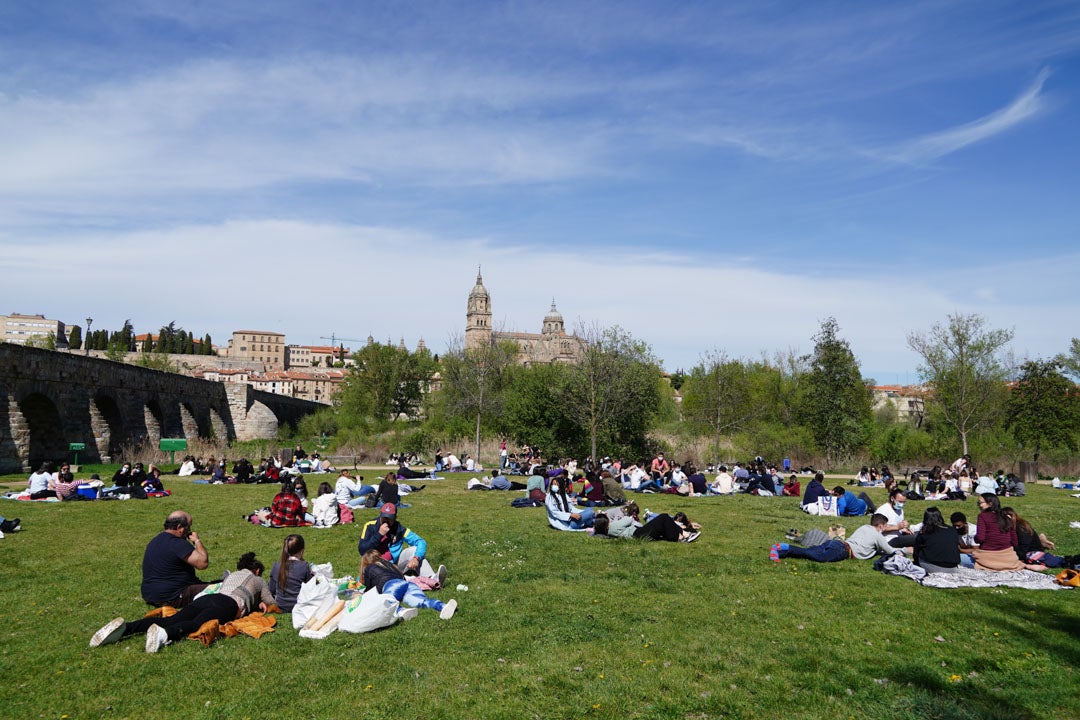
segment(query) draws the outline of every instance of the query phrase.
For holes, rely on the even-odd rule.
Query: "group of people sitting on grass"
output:
[[[147,471],[141,462],[124,464],[113,476],[111,486],[107,487],[96,472],[86,479],[79,479],[74,476],[69,463],[62,463],[55,472],[51,463],[45,462],[28,479],[26,489],[14,497],[33,500],[61,500],[128,499],[135,498],[162,497],[170,494],[162,482],[160,469],[151,464]]]
[[[701,527],[681,512],[674,515],[645,513],[644,522],[636,503],[621,503],[609,510],[597,511],[594,506],[579,506],[568,492],[569,475],[565,469],[550,479],[544,504],[549,525],[558,530],[592,532],[595,536],[691,542],[700,535]]]
[[[363,476],[354,479],[348,469],[342,470],[334,486],[326,481],[320,482],[315,499],[309,499],[308,490],[304,476],[286,477],[281,483],[279,492],[274,496],[271,505],[258,510],[246,517],[251,523],[271,527],[286,527],[309,526],[324,528],[353,522],[354,516],[353,510],[361,507],[374,508],[386,503],[396,506],[409,507],[400,501],[403,496],[423,490],[427,485],[413,486],[400,482],[398,472],[388,472],[377,487],[365,484]]]
[[[940,509],[934,506],[925,509],[921,523],[912,526],[903,516],[906,495],[897,488],[890,493],[889,501],[872,513],[870,523],[859,528],[849,537],[838,537],[836,531],[827,536],[821,531],[811,531],[802,536],[788,535],[799,544],[777,543],[770,548],[769,558],[778,563],[784,557],[802,558],[820,562],[834,562],[851,558],[864,560],[900,552],[911,552],[915,563],[929,573],[951,573],[962,567],[994,571],[1037,570],[1080,566],[1080,555],[1061,556],[1052,554],[1056,547],[1045,535],[1039,533],[1011,507],[1002,507],[999,497],[991,492],[978,495],[979,513],[974,534],[963,512],[953,512],[947,525]]]
[[[94,633],[90,641],[91,648],[145,633],[145,650],[152,653],[183,638],[197,636],[209,645],[227,623],[238,621],[255,612],[291,612],[297,604],[303,584],[313,578],[316,569],[304,557],[306,543],[302,535],[292,533],[283,539],[280,555],[265,579],[265,567],[252,551],[240,556],[235,569],[213,584],[200,581],[195,572],[210,567],[209,551],[193,528],[191,515],[179,510],[167,516],[163,530],[148,543],[143,556],[141,595],[148,604],[159,609],[138,620],[128,621],[118,616]],[[386,594],[408,607],[437,610],[443,620],[455,615],[456,600],[444,602],[427,597],[425,591],[441,589],[447,573],[445,566],[433,569],[426,559],[427,542],[397,519],[397,507],[387,502],[380,510],[379,517],[363,526],[357,549],[361,557],[358,577],[366,589]]]

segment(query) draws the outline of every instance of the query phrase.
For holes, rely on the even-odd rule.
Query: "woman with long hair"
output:
[[[996,495],[990,494],[978,495],[978,504],[980,511],[977,521],[975,540],[979,547],[972,552],[978,570],[1012,571],[1025,569],[1026,565],[1018,559],[1015,549],[1018,543],[1018,539],[1014,519],[1004,512]]]
[[[299,591],[302,584],[313,577],[313,572],[310,564],[304,560],[305,542],[300,534],[290,534],[284,539],[280,559],[273,564],[268,585],[275,598],[276,603],[284,612],[291,612],[297,601]]]
[[[946,524],[938,507],[928,507],[924,512],[922,526],[915,539],[914,548],[914,562],[930,573],[954,573],[960,564],[959,537],[953,528]]]
[[[402,572],[392,563],[384,559],[378,550],[369,550],[362,556],[359,574],[361,580],[367,590],[374,589],[378,592],[392,596],[401,603],[410,607],[431,609],[439,612],[441,619],[448,620],[455,614],[457,605],[456,600],[452,599],[446,602],[428,598],[418,585],[407,580]]]
[[[545,502],[549,524],[557,530],[576,531],[583,531],[592,526],[595,519],[595,512],[590,508],[577,508],[566,494],[568,478],[564,470],[560,475],[552,478]]]
[[[1017,545],[1015,549],[1018,559],[1026,564],[1029,570],[1042,570],[1048,567],[1074,567],[1077,563],[1078,556],[1057,556],[1047,551],[1056,550],[1056,546],[1045,534],[1037,533],[1028,521],[1022,517],[1011,507],[1004,507],[1002,512],[1011,517],[1015,525],[1018,539]]]

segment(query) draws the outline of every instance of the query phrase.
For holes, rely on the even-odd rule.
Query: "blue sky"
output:
[[[808,353],[822,318],[835,316],[867,374],[883,382],[915,382],[917,362],[905,339],[956,312],[983,314],[992,327],[1013,328],[1015,355],[1045,357],[1064,350],[1079,331],[1080,221],[1080,6],[1074,3],[830,2],[180,3],[164,2],[6,2],[0,8],[0,258],[5,273],[2,309],[115,328],[130,317],[141,332],[174,321],[220,340],[239,327],[283,331],[291,343],[316,344],[322,336],[420,339],[439,352],[464,323],[465,299],[481,264],[498,325],[537,332],[553,297],[569,324],[618,324],[651,343],[667,369],[688,368],[713,349],[748,358],[790,349]]]

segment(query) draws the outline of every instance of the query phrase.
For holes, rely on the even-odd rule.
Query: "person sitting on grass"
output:
[[[637,539],[662,540],[673,542],[692,542],[700,536],[700,530],[686,529],[680,525],[669,514],[655,514],[643,525],[638,518],[638,507],[634,502],[623,507],[623,516],[613,520],[603,513],[597,515],[594,521],[594,535],[611,537]]]
[[[322,528],[330,527],[338,523],[340,519],[340,513],[337,500],[337,496],[332,486],[328,482],[322,481],[318,487],[318,495],[311,505],[311,514],[314,526]]]
[[[969,524],[965,514],[959,511],[951,514],[950,519],[950,523],[954,529],[958,536],[959,546],[961,555],[960,560],[960,566],[969,569],[974,569],[975,565],[972,553],[977,546],[974,537],[974,530]]]
[[[376,493],[376,487],[364,484],[364,476],[359,476],[354,480],[349,469],[342,469],[335,485],[335,491],[339,505],[343,505],[354,508],[364,506],[367,494]]]
[[[1016,551],[1018,539],[1014,518],[1004,511],[997,496],[990,494],[978,495],[978,504],[980,511],[977,521],[975,540],[979,547],[972,551],[977,569],[999,571],[1015,571],[1027,568],[1026,563],[1018,558]]]
[[[796,474],[791,474],[787,482],[783,486],[781,495],[787,497],[799,497],[801,493],[801,484]]]
[[[888,523],[884,515],[874,514],[871,518],[870,524],[859,527],[846,541],[837,537],[820,544],[807,547],[799,547],[784,543],[774,544],[770,549],[769,558],[776,563],[785,557],[800,558],[818,562],[836,562],[852,558],[864,560],[872,559],[880,554],[889,555],[902,551],[892,547],[881,533],[881,529]]]
[[[1056,546],[1045,534],[1037,533],[1028,521],[1018,515],[1012,507],[1004,507],[1003,512],[1012,518],[1016,528],[1018,540],[1015,550],[1018,558],[1026,563],[1029,569],[1056,568],[1061,567],[1074,568],[1080,561],[1080,555],[1060,556],[1052,554],[1047,551],[1056,550]]]
[[[923,522],[919,531],[914,537],[913,549],[914,555],[914,562],[929,573],[955,573],[961,562],[960,539],[952,528],[946,524],[938,507],[928,507],[924,512]]]
[[[296,604],[301,585],[312,578],[314,574],[310,563],[304,560],[305,543],[303,537],[297,534],[290,534],[284,540],[280,559],[272,567],[268,586],[279,608],[284,612],[291,612]]]
[[[408,581],[398,567],[383,558],[379,551],[373,549],[364,553],[361,560],[359,575],[366,589],[389,595],[401,603],[414,608],[424,608],[439,611],[440,619],[450,620],[456,612],[457,603],[454,598],[446,602],[428,598],[418,585]]]
[[[570,500],[563,485],[566,480],[564,476],[558,476],[551,479],[547,496],[545,502],[549,524],[557,530],[570,531],[583,531],[592,526],[595,518],[595,512],[590,508],[578,508]]]
[[[149,617],[127,623],[123,617],[115,618],[97,631],[90,640],[90,648],[116,642],[132,635],[146,633],[145,651],[154,654],[162,647],[170,644],[200,629],[205,622],[216,621],[223,625],[257,610],[265,612],[274,602],[274,598],[262,576],[265,567],[256,558],[255,553],[250,552],[243,555],[237,563],[237,570],[224,579],[218,592],[200,596],[169,617]]]
[[[404,574],[414,574],[436,580],[440,588],[445,581],[446,571],[445,565],[440,565],[437,570],[432,568],[426,557],[427,545],[425,540],[398,520],[396,507],[391,503],[385,503],[380,509],[380,516],[364,525],[358,545],[358,551],[362,556],[371,550],[378,550],[381,556],[394,563]]]
[[[292,480],[286,479],[282,482],[280,491],[273,499],[270,512],[269,523],[271,527],[294,527],[302,524],[304,513],[302,502],[295,492]]]

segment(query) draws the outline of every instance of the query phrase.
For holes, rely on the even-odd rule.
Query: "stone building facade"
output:
[[[46,318],[42,315],[29,315],[14,313],[9,315],[0,315],[0,342],[8,342],[20,344],[25,344],[31,340],[43,340],[51,334],[55,338],[58,347],[67,347],[69,331],[64,322]]]
[[[226,355],[230,359],[262,364],[265,368],[273,370],[284,370],[286,365],[286,356],[285,335],[277,332],[261,330],[238,330],[233,332],[228,344]]]
[[[482,274],[478,271],[476,283],[468,296],[465,336],[465,349],[474,349],[497,342],[507,340],[514,342],[518,348],[517,362],[523,365],[561,363],[579,363],[585,351],[585,341],[573,334],[566,334],[563,316],[557,310],[554,300],[548,313],[544,318],[540,333],[494,331],[492,324],[492,308],[490,294],[483,284]]]

